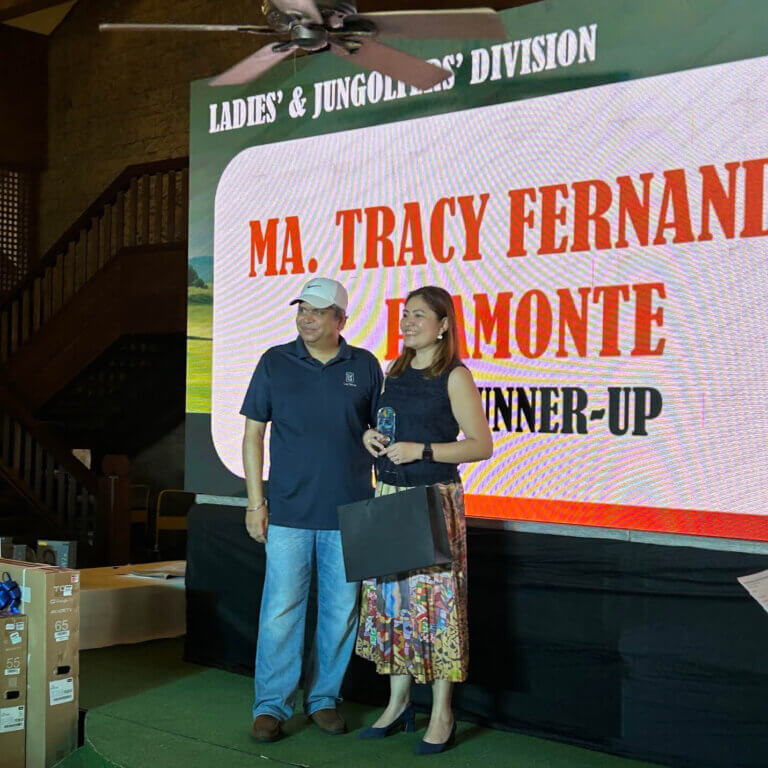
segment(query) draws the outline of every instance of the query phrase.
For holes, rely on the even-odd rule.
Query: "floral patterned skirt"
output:
[[[427,683],[439,678],[461,683],[466,678],[468,663],[467,586],[466,534],[463,491],[461,483],[439,484],[453,560],[450,565],[435,566],[422,570],[362,581],[361,591],[361,611],[355,650],[358,655],[375,663],[378,674],[410,675],[416,683]],[[376,496],[391,494],[405,489],[379,483],[376,490]]]

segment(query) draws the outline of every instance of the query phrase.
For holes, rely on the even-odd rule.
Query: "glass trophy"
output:
[[[396,415],[394,409],[388,406],[379,408],[377,412],[377,421],[376,430],[387,438],[387,444],[392,444],[395,440]]]

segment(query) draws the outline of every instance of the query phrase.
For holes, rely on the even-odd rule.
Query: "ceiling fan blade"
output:
[[[181,32],[185,31],[200,32],[240,32],[260,34],[274,34],[274,30],[267,26],[241,25],[220,25],[186,24],[142,23],[102,23],[98,25],[100,31],[162,31]]]
[[[275,45],[280,44],[274,44],[263,47],[250,56],[244,59],[210,81],[208,85],[215,86],[237,85],[243,84],[257,78],[283,59],[293,53],[295,49],[290,47],[274,50]]]
[[[321,14],[314,0],[270,0],[270,4],[282,13],[290,15],[297,14],[304,18],[308,18],[318,24],[323,25],[323,20]]]
[[[499,14],[489,8],[434,12],[422,11],[390,12],[363,14],[348,18],[352,20],[359,18],[369,20],[377,26],[379,36],[428,39],[446,39],[450,38],[501,41],[507,40],[508,36]]]
[[[375,70],[394,79],[416,87],[425,91],[451,76],[450,72],[420,58],[369,39],[365,39],[357,50],[350,52],[335,44],[331,46],[332,52],[339,56],[364,69]]]

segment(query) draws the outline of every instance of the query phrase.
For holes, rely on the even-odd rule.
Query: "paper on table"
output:
[[[738,577],[738,581],[744,586],[753,598],[768,612],[768,570],[764,571],[742,577]]]
[[[131,571],[128,575],[146,578],[165,580],[176,578],[185,578],[186,561],[182,561],[154,568],[143,566]]]

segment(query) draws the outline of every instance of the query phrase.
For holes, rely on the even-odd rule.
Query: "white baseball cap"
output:
[[[314,278],[305,284],[299,296],[290,302],[291,305],[301,302],[306,302],[316,308],[325,308],[335,305],[346,311],[348,304],[348,298],[347,291],[341,283],[335,280],[324,278]]]

